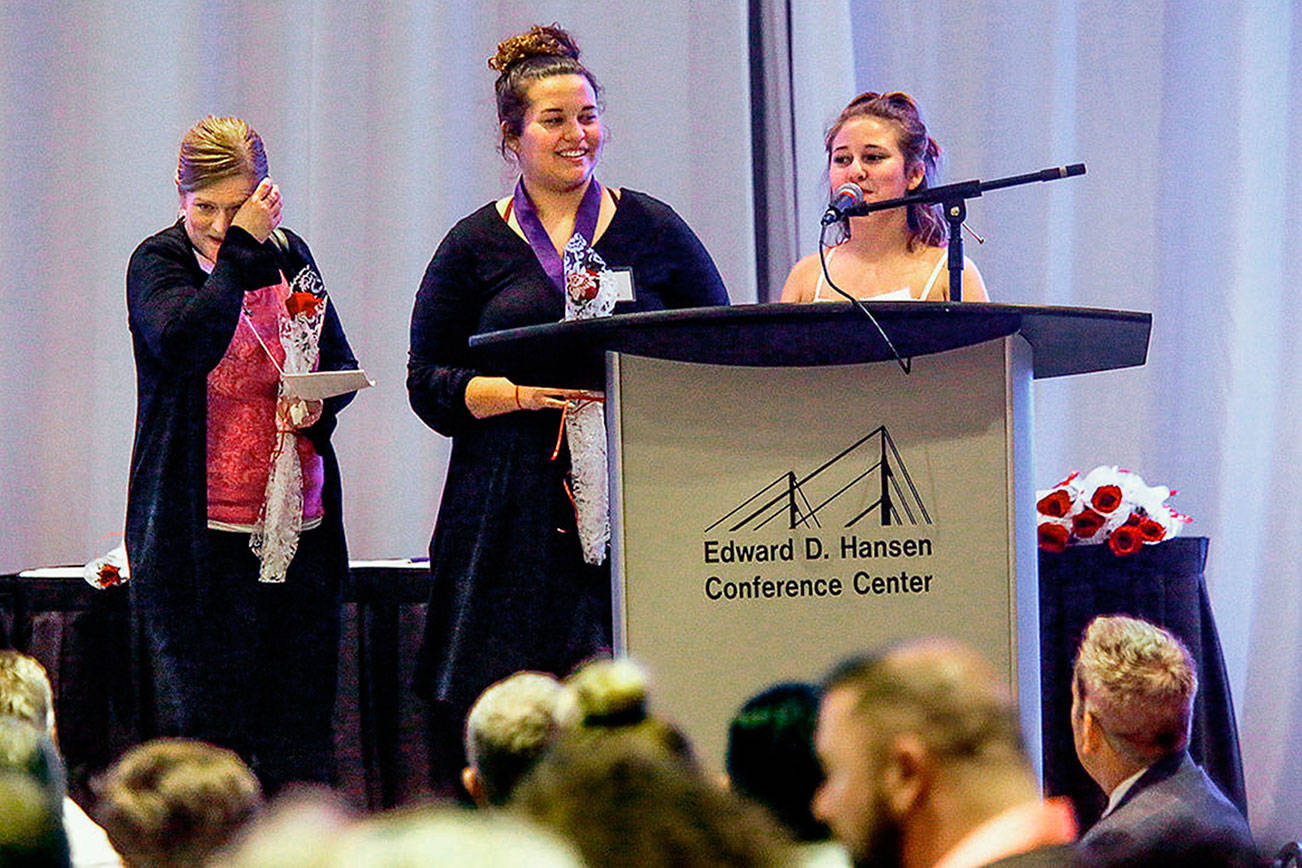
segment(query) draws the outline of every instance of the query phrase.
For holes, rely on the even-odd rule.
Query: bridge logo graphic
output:
[[[789,530],[823,528],[824,521],[846,528],[871,525],[885,527],[909,525],[932,524],[932,519],[905,464],[886,427],[882,425],[804,475],[800,475],[793,469],[781,474],[708,526],[705,533],[725,527],[727,532],[758,531],[774,523]]]

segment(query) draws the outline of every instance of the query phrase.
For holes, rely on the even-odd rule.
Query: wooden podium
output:
[[[474,352],[518,370],[536,368],[540,383],[605,388],[611,490],[613,615],[617,650],[649,666],[657,710],[686,727],[707,763],[721,759],[728,719],[748,696],[779,680],[816,680],[837,660],[899,638],[933,634],[954,637],[980,650],[1009,676],[1037,767],[1040,726],[1039,616],[1030,421],[1032,379],[1144,364],[1152,317],[1144,313],[986,304],[878,303],[871,308],[900,353],[912,360],[909,374],[894,362],[875,328],[848,304],[746,306],[637,314],[511,330],[472,337]]]

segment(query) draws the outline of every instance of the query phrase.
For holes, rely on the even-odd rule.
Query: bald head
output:
[[[948,639],[923,639],[897,645],[879,654],[852,659],[839,666],[827,680],[826,689],[848,689],[856,694],[856,711],[872,721],[874,730],[884,735],[908,732],[916,736],[935,757],[957,760],[1002,758],[1022,761],[1022,740],[1016,710],[1005,686],[985,659],[970,648]]]

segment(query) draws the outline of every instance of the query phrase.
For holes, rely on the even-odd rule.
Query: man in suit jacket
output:
[[[1189,652],[1171,633],[1144,621],[1121,616],[1098,617],[1088,626],[1074,666],[1072,724],[1076,752],[1084,768],[1110,798],[1103,816],[1080,840],[1080,853],[1085,864],[1105,866],[1158,865],[1246,866],[1256,864],[1256,854],[1245,818],[1186,753],[1197,680]]]

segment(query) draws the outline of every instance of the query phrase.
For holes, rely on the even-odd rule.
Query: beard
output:
[[[899,868],[902,864],[902,831],[898,822],[891,815],[883,793],[879,792],[874,795],[873,811],[869,826],[862,838],[861,846],[851,856],[855,868]]]

